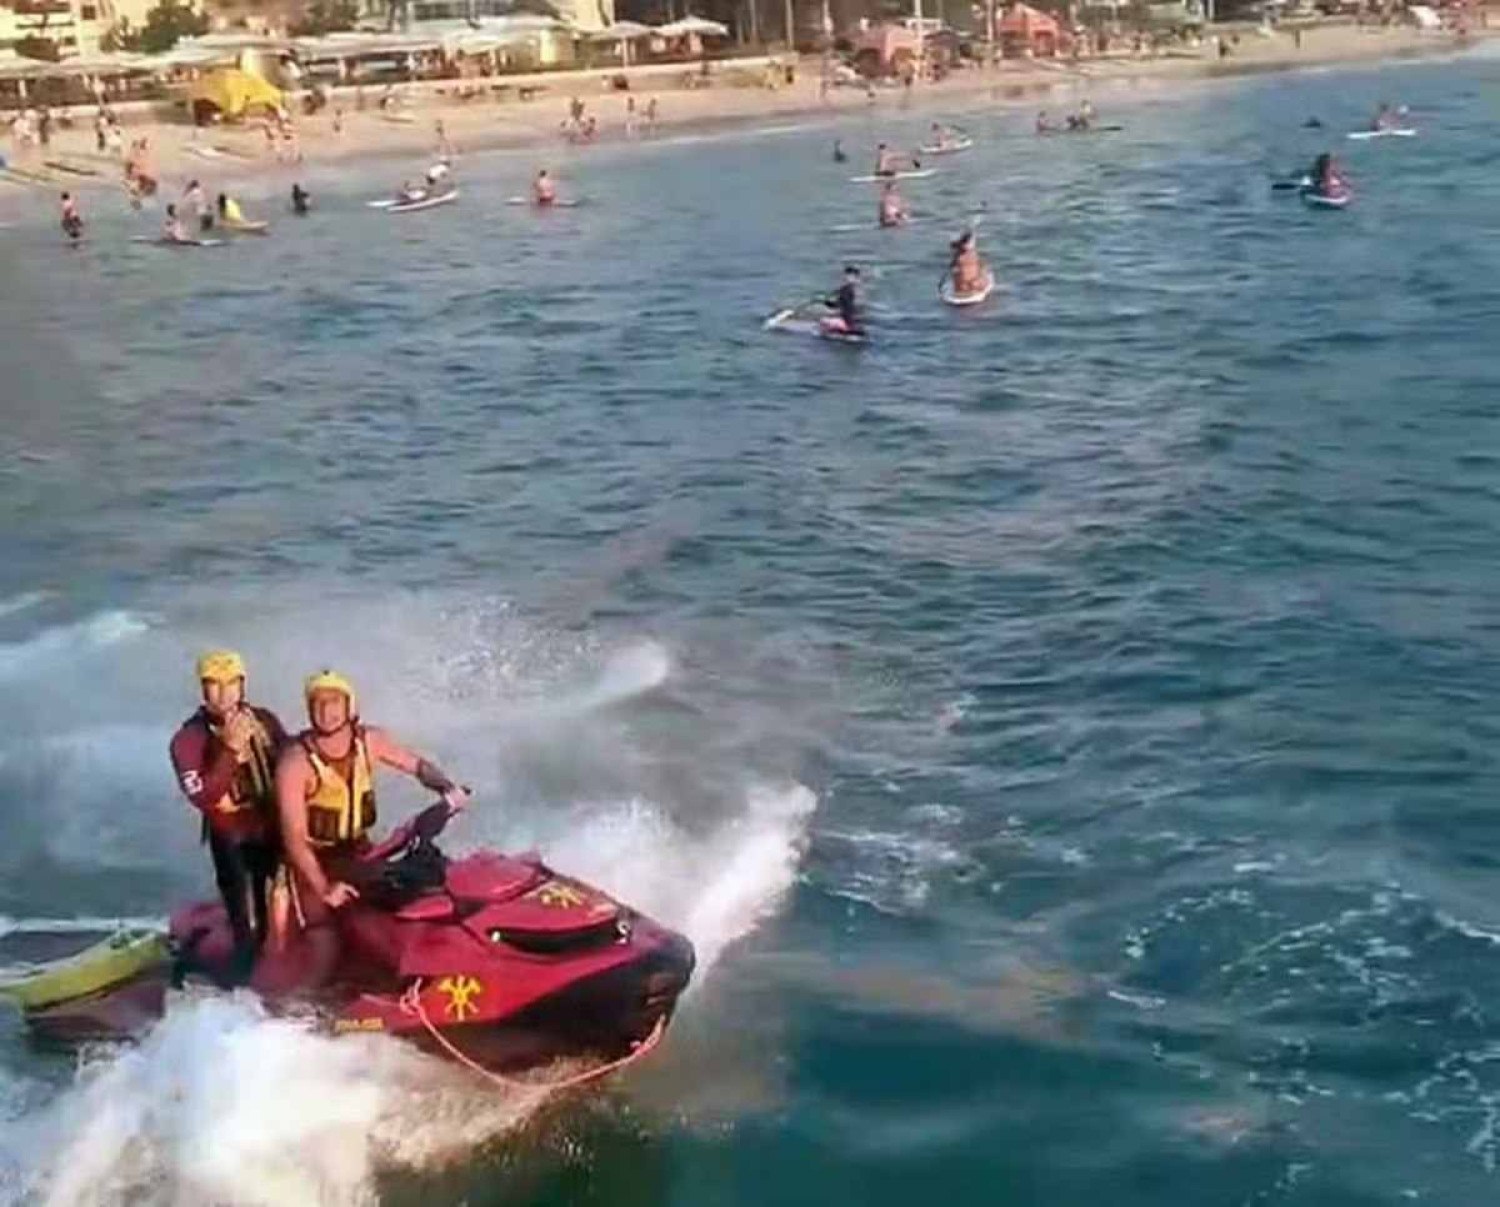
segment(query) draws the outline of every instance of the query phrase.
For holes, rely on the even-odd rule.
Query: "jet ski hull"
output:
[[[568,1058],[614,1060],[628,1054],[667,1024],[694,971],[694,952],[687,938],[618,903],[593,886],[556,874],[537,858],[480,853],[444,866],[445,884],[395,909],[358,902],[338,912],[340,955],[332,978],[313,999],[331,1033],[387,1033],[490,1071],[513,1071]],[[186,978],[225,982],[232,944],[227,918],[217,901],[191,905],[172,917],[165,956],[89,993],[22,1011],[32,1033],[41,1041],[64,1044],[138,1037],[165,1014],[171,988]],[[297,938],[282,951],[262,953],[251,986],[273,1011],[308,998],[296,992],[314,955],[305,939]]]

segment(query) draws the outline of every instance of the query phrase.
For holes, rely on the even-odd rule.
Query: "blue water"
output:
[[[1492,693],[1500,671],[1499,200],[1492,59],[1101,94],[1122,133],[1035,141],[1016,110],[955,112],[980,145],[905,191],[927,223],[899,234],[831,231],[873,212],[874,195],[826,160],[832,137],[919,139],[926,114],[562,156],[551,165],[588,205],[543,217],[508,206],[537,157],[500,155],[465,162],[460,205],[398,220],[364,208],[398,170],[312,180],[320,211],[260,242],[182,255],[120,242],[143,225],[100,201],[93,244],[66,256],[42,222],[5,234],[0,569],[0,911],[10,932],[81,918],[157,916],[208,879],[162,749],[192,701],[189,658],[210,641],[244,647],[258,696],[294,717],[298,675],[332,661],[361,683],[365,710],[480,786],[467,843],[535,844],[693,935],[706,969],[661,1054],[605,1094],[495,1118],[488,1092],[420,1068],[390,1097],[344,1048],[297,1055],[308,1146],[271,1177],[265,1141],[287,1098],[273,1087],[185,1090],[187,1108],[147,1109],[229,1041],[268,1068],[296,1042],[248,1012],[231,1026],[184,1013],[146,1056],[105,1059],[85,1076],[0,1034],[6,1186],[50,1185],[56,1201],[425,1202],[591,1204],[1478,1204],[1500,1194],[1500,918]],[[873,276],[876,339],[858,350],[760,330],[763,315],[826,286],[850,259]],[[955,313],[935,299],[949,233],[981,212],[980,238],[1005,287],[987,307]],[[1346,213],[1314,213],[1266,184],[1328,147],[1344,159],[1357,199]],[[1385,99],[1412,105],[1422,137],[1357,145],[1341,139]],[[354,1129],[307,1105],[320,1097],[360,1108],[376,1145],[334,1168]]]

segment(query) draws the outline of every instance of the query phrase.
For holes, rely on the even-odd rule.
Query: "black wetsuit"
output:
[[[859,334],[863,332],[863,325],[859,310],[857,286],[851,282],[844,282],[833,297],[828,300],[828,305],[837,311],[850,334]]]

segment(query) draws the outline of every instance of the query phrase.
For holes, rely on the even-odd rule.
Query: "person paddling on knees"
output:
[[[896,182],[892,180],[883,183],[878,212],[878,225],[882,228],[889,228],[904,225],[908,219],[907,211],[897,189]]]
[[[202,707],[183,723],[170,743],[170,757],[182,792],[203,817],[203,832],[210,849],[218,889],[227,913],[234,944],[230,978],[235,984],[247,981],[268,928],[267,890],[278,863],[274,777],[277,757],[287,738],[280,720],[269,710],[248,704],[245,698],[246,675],[243,659],[234,651],[218,650],[203,655],[195,665],[202,693]]]
[[[954,295],[962,297],[977,293],[984,288],[986,269],[978,254],[976,233],[972,227],[960,234],[950,245],[952,256],[950,267]]]

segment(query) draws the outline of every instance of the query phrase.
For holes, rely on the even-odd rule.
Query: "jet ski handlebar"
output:
[[[438,800],[392,830],[386,838],[369,849],[364,858],[370,861],[387,860],[416,845],[429,844],[435,841],[458,811],[442,800]]]

